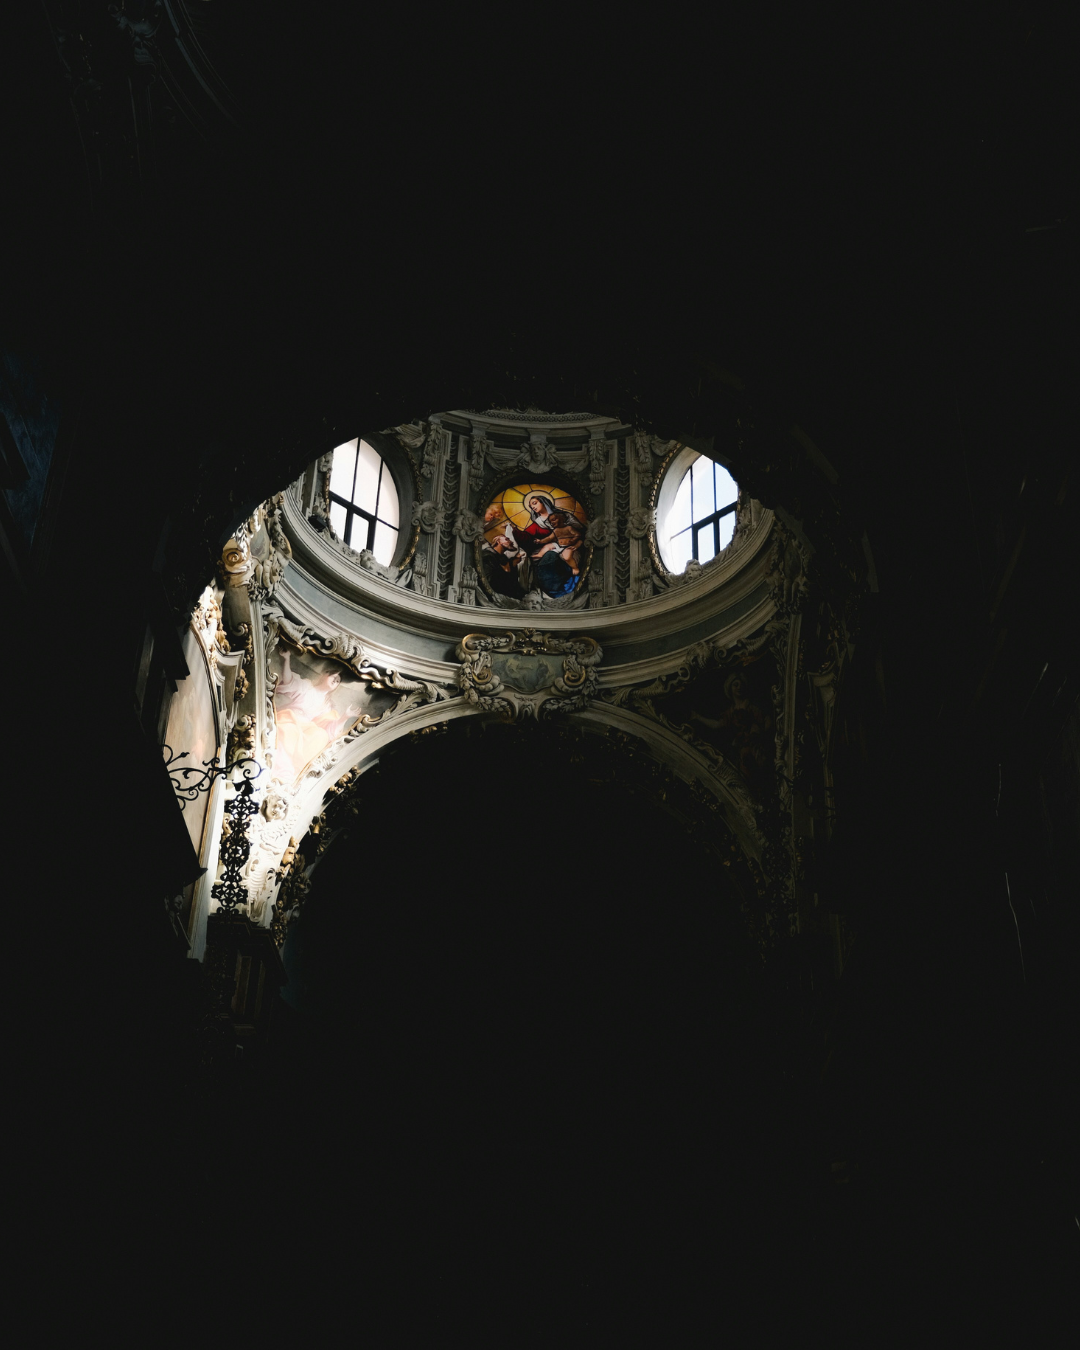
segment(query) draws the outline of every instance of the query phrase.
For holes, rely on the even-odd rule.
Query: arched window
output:
[[[723,466],[692,451],[684,451],[673,462],[667,476],[670,481],[663,486],[658,504],[657,540],[662,559],[671,572],[681,573],[692,558],[706,564],[729,544],[734,532],[738,485]]]
[[[390,469],[376,450],[364,440],[355,439],[338,447],[334,452],[330,481],[330,516],[332,527],[340,539],[356,551],[370,550],[378,562],[389,566],[397,548],[399,528],[399,497]]]

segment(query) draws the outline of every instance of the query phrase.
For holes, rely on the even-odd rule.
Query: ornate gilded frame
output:
[[[466,701],[481,711],[497,711],[508,717],[535,717],[555,711],[574,711],[585,707],[598,691],[598,668],[603,654],[600,645],[590,637],[562,638],[530,628],[497,635],[470,633],[456,647],[461,664],[457,680]],[[552,656],[562,658],[560,672],[555,669],[557,663],[537,661],[536,670],[547,682],[532,689],[520,687],[526,682],[520,677],[532,659]],[[514,684],[516,663],[518,684]]]
[[[596,516],[591,501],[591,494],[577,476],[564,469],[557,467],[544,473],[543,477],[555,486],[565,486],[584,510],[589,524]],[[529,470],[517,468],[511,472],[501,475],[484,487],[479,501],[477,515],[482,518],[487,507],[497,495],[527,477]],[[473,541],[474,564],[478,585],[495,604],[501,606],[506,597],[499,598],[488,581],[483,563],[482,535]],[[587,542],[584,562],[578,582],[568,599],[576,600],[586,583],[595,553],[595,546]],[[523,602],[519,602],[506,608],[524,608]],[[552,609],[561,607],[553,604]]]

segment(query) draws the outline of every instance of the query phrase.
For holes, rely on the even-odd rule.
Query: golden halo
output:
[[[490,539],[502,531],[507,520],[520,529],[531,523],[532,515],[525,503],[528,496],[534,493],[541,493],[554,503],[555,508],[574,516],[585,526],[588,522],[583,508],[574,496],[562,489],[547,483],[535,482],[515,485],[505,489],[494,497],[487,507],[486,514],[495,508],[495,517],[485,529],[486,536]]]

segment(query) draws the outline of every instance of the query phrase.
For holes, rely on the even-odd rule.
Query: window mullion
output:
[[[356,479],[358,470],[359,452],[359,439],[353,454],[353,477],[349,495],[350,505],[355,501]]]

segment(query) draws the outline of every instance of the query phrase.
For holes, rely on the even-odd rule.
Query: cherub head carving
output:
[[[289,807],[286,799],[275,791],[269,791],[266,796],[262,806],[263,814],[269,822],[284,820],[288,814]]]

